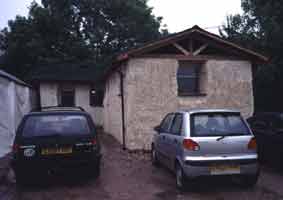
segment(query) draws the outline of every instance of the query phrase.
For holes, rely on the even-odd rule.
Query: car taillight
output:
[[[183,142],[183,147],[188,150],[192,151],[196,151],[200,150],[200,148],[199,144],[191,139],[184,139]]]
[[[96,145],[97,144],[97,140],[96,139],[92,139],[91,142],[92,145]]]
[[[12,151],[13,153],[17,153],[19,149],[19,145],[18,144],[14,144],[12,147]]]
[[[257,149],[257,145],[256,138],[255,137],[251,139],[248,144],[248,149],[252,150],[256,150]]]

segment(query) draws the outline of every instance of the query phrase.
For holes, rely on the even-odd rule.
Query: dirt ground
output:
[[[119,144],[110,136],[105,135],[101,137],[102,141],[103,162],[102,163],[101,176],[96,179],[86,177],[80,178],[80,174],[71,174],[67,177],[54,177],[46,184],[40,186],[16,187],[11,174],[9,180],[1,184],[0,189],[0,199],[7,200],[29,200],[33,199],[40,200],[76,200],[88,200],[92,199],[103,200],[179,200],[187,199],[196,200],[204,200],[208,199],[219,200],[225,199],[234,200],[256,199],[261,200],[276,200],[283,199],[283,175],[267,168],[263,168],[258,184],[252,189],[242,188],[236,184],[232,183],[231,180],[222,180],[214,178],[206,180],[199,180],[197,187],[193,192],[178,192],[175,186],[175,182],[174,175],[164,168],[156,168],[152,166],[148,155],[140,154],[130,154],[122,150]]]

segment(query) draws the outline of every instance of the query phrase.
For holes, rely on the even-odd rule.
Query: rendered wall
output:
[[[90,106],[90,99],[89,94],[90,96],[90,91],[91,87],[89,85],[81,84],[80,85],[76,85],[75,90],[75,100],[76,106],[78,106],[82,107],[91,115],[93,119],[95,124],[101,126],[103,125],[103,107],[96,107]]]
[[[104,115],[103,113],[104,119],[104,131],[113,135],[118,141],[122,143],[122,121],[121,106],[120,85],[120,78],[118,73],[114,73],[108,80],[105,87],[105,91],[104,102],[103,101],[104,107]]]
[[[1,99],[0,108],[0,157],[1,157],[10,152],[14,139],[17,128],[24,115],[28,113],[33,107],[35,102],[33,98],[32,91],[30,88],[20,85],[14,82],[0,76],[0,101]]]
[[[245,117],[253,115],[253,97],[251,64],[246,61],[215,60],[207,61],[204,65],[201,83],[202,92],[206,93],[206,96],[190,97],[179,97],[177,93],[177,77],[178,61],[174,59],[132,59],[129,62],[125,72],[125,104],[126,126],[126,144],[128,149],[150,149],[152,138],[154,133],[153,127],[159,124],[162,119],[167,113],[182,109],[203,108],[216,108],[239,109]],[[112,116],[105,119],[105,124],[107,124],[107,131],[115,136],[121,125],[119,98],[117,96],[118,81],[112,77],[108,86],[106,104],[112,109],[106,110],[107,115]],[[115,110],[115,115],[112,114]]]
[[[40,97],[41,107],[53,106],[57,106],[59,104],[58,99],[58,85],[55,83],[41,83],[40,86]]]
[[[83,108],[92,116],[93,120],[96,125],[101,126],[103,125],[103,107],[94,107],[90,106],[90,96],[89,98],[91,86],[87,84],[76,84],[75,86],[74,84],[75,90],[75,105]],[[41,105],[42,107],[51,106],[55,106],[59,105],[59,84],[55,83],[41,83],[40,86],[40,91]]]

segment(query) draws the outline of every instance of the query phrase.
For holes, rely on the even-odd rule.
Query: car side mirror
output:
[[[162,128],[158,125],[159,126],[155,126],[154,129],[156,132],[160,133],[161,129]]]

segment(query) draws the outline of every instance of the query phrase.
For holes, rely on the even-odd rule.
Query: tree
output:
[[[17,16],[15,20],[9,21],[9,27],[2,30],[0,36],[0,48],[5,52],[4,59],[6,70],[20,77],[24,77],[39,63],[48,63],[56,61],[63,62],[67,60],[81,61],[84,60],[91,60],[95,63],[105,63],[118,53],[140,45],[149,41],[158,39],[166,30],[160,31],[162,18],[156,17],[152,14],[152,8],[147,6],[147,0],[59,0],[42,0],[42,5],[33,2],[30,8],[28,17]]]
[[[278,91],[283,91],[283,82],[282,78],[283,72],[283,59],[282,55],[283,49],[283,6],[280,1],[272,0],[242,0],[242,7],[244,11],[243,15],[239,15],[229,16],[220,34],[227,39],[240,44],[249,48],[258,50],[263,52],[270,57],[270,63],[267,65],[260,65],[255,69],[254,76],[255,100],[256,111],[283,111],[282,100],[283,102],[283,94]]]

